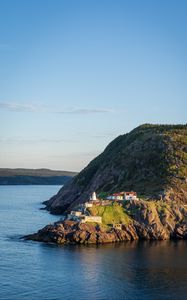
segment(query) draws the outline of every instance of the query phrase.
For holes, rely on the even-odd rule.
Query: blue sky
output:
[[[93,158],[103,150],[109,142],[117,136],[126,132],[143,123],[186,123],[187,107],[187,1],[159,0],[112,0],[34,0],[30,1],[20,0],[1,0],[0,5],[0,154],[0,167],[7,167],[48,168],[80,171]]]

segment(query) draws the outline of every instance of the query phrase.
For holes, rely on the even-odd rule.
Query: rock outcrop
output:
[[[25,239],[50,243],[63,244],[98,244],[119,242],[137,240],[155,240],[178,239],[187,239],[187,207],[183,204],[160,201],[141,201],[129,201],[125,203],[125,207],[126,211],[129,215],[130,221],[128,224],[122,224],[120,229],[113,228],[112,224],[104,225],[87,223],[83,223],[67,220],[57,222],[51,225],[47,225],[36,233],[26,236]]]
[[[97,157],[83,170],[62,188],[57,195],[53,196],[50,200],[45,202],[47,208],[51,213],[60,214],[66,213],[79,204],[87,201],[91,192],[95,191],[98,193],[111,193],[126,190],[134,190],[142,200],[136,201],[127,201],[123,203],[123,208],[113,213],[112,217],[107,214],[107,210],[97,210],[97,214],[103,214],[103,225],[66,221],[60,221],[45,227],[36,233],[25,238],[39,241],[52,242],[59,244],[70,243],[79,243],[83,244],[94,243],[104,243],[124,241],[128,240],[147,239],[145,240],[183,239],[187,239],[187,125],[156,125],[146,124],[136,128],[129,133],[118,137],[108,145],[104,152]],[[112,224],[114,217],[118,213],[117,223],[120,219],[120,229]]]
[[[47,209],[52,213],[57,214],[61,214],[72,209],[76,205],[80,203],[84,203],[88,198],[91,192],[96,191],[97,193],[104,192],[112,193],[115,192],[133,190],[145,198],[152,199],[162,199],[180,202],[187,203],[187,125],[156,125],[146,124],[136,128],[129,133],[119,136],[106,147],[105,151],[89,163],[90,164],[69,182],[54,196],[49,200],[45,202]]]

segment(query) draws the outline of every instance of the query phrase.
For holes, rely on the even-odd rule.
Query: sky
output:
[[[187,0],[47,0],[0,0],[0,167],[47,168],[65,170],[79,171],[87,165],[90,160],[103,151],[109,142],[119,135],[126,133],[143,123],[187,123]]]

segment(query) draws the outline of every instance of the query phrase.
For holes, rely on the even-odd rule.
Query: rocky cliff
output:
[[[144,199],[161,199],[170,200],[176,202],[180,202],[187,203],[187,125],[157,125],[145,124],[136,128],[129,133],[120,136],[113,140],[99,156],[89,163],[89,165],[70,181],[53,197],[48,201],[45,202],[47,208],[51,213],[60,214],[69,210],[77,204],[85,202],[92,191],[101,192],[106,192],[111,193],[124,190],[134,190]]]
[[[107,224],[81,223],[67,220],[48,225],[34,234],[26,236],[25,239],[60,244],[97,244],[119,242],[133,240],[155,240],[178,239],[187,239],[187,207],[183,204],[173,202],[157,201],[145,201],[142,200],[138,201],[129,201],[123,204],[126,214],[128,214],[128,219],[122,224],[120,229],[113,228],[112,224]]]

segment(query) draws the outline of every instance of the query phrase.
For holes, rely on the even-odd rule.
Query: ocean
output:
[[[41,202],[48,199],[58,191],[61,186],[0,186],[0,300],[30,300],[34,299],[47,300],[109,300],[134,300],[138,299],[147,300],[157,300],[162,299],[175,300],[187,298],[187,241],[174,241],[130,242],[97,246],[61,246],[21,240],[21,236],[34,232],[46,225],[59,219],[59,216],[53,216],[46,211],[40,210]]]

